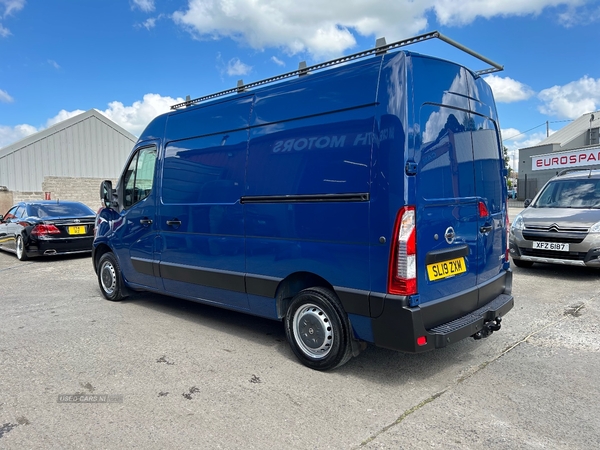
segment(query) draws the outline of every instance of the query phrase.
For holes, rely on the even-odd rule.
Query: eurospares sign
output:
[[[600,147],[594,147],[596,148],[574,150],[572,151],[550,154],[532,156],[532,171],[540,170],[561,169],[573,167],[596,165],[600,164]]]

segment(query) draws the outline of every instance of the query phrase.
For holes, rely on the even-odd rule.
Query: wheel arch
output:
[[[303,272],[296,272],[289,275],[279,283],[276,292],[276,301],[277,315],[280,320],[284,318],[294,296],[299,292],[305,289],[313,287],[323,287],[335,292],[332,285],[328,281],[316,274],[302,271]]]
[[[97,274],[98,267],[98,263],[100,259],[105,253],[112,252],[112,249],[107,245],[108,244],[102,243],[93,249],[93,257],[92,259],[94,270]]]

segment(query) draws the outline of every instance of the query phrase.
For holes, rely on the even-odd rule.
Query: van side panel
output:
[[[407,64],[408,60],[404,51],[385,57],[382,67],[378,93],[377,120],[375,125],[372,164],[370,226],[371,292],[382,294],[387,291],[388,264],[391,246],[393,229],[397,211],[403,205],[408,204],[407,183],[412,182],[405,177],[405,166],[408,159],[408,119]],[[372,307],[371,315],[375,317],[381,313],[380,308]]]
[[[226,132],[247,129],[253,98],[252,94],[244,94],[233,98],[229,98],[219,101],[194,107],[190,109],[184,109],[169,113],[164,136],[165,144],[173,141],[222,133],[224,137]]]
[[[244,191],[248,133],[247,128],[251,105],[251,97],[242,97],[207,107],[203,107],[170,116],[166,128],[167,141],[165,145],[160,190],[160,201],[157,220],[161,238],[160,271],[165,290],[169,293],[187,298],[213,302],[238,309],[248,310],[248,302],[245,290],[245,245],[243,207],[240,201]]]
[[[342,67],[320,74],[305,76],[283,87],[277,86],[257,93],[250,123],[246,191],[243,199],[246,224],[246,268],[250,295],[259,294],[273,296],[280,282],[295,274],[305,278],[315,276],[333,287],[342,286],[347,289],[369,290],[369,226],[370,166],[379,62],[370,62],[352,68]],[[368,296],[364,295],[361,301],[345,304],[350,313],[368,314]]]

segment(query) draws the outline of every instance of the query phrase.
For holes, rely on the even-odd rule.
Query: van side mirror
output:
[[[526,208],[531,204],[532,200],[530,199],[526,199],[524,202],[524,207]]]
[[[100,188],[100,198],[103,206],[110,208],[117,205],[114,204],[114,196],[115,192],[112,187],[112,183],[110,180],[106,180],[101,183]]]
[[[4,216],[0,214],[0,222],[2,222],[4,217]]]

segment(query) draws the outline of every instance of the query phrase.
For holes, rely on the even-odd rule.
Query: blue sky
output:
[[[546,121],[552,133],[583,114],[600,109],[600,59],[597,53],[600,21],[600,1],[570,0],[329,0],[55,0],[51,1],[0,0],[0,148],[93,107],[137,136],[151,119],[188,95],[193,98],[234,87],[239,79],[250,82],[297,69],[300,60],[312,64],[373,47],[376,37],[385,36],[388,43],[428,31],[436,30],[503,65],[506,69],[487,78],[495,93],[505,145],[512,150],[536,144],[546,136]],[[407,49],[454,60],[478,71],[486,65],[440,42],[431,41]]]

